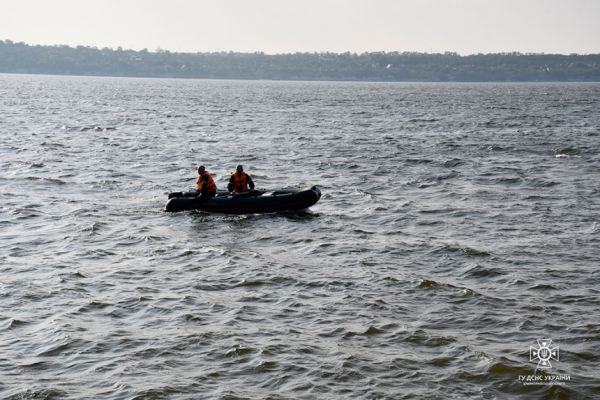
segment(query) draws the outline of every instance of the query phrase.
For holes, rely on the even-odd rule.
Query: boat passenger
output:
[[[231,175],[230,180],[228,186],[228,190],[231,194],[235,194],[241,192],[248,192],[250,188],[250,190],[254,190],[254,183],[252,179],[248,174],[244,172],[243,167],[240,163],[236,168],[236,169]]]
[[[211,175],[205,168],[203,165],[200,165],[198,169],[198,175],[196,183],[197,187],[198,197],[202,199],[211,198],[215,196],[217,191],[217,187]]]

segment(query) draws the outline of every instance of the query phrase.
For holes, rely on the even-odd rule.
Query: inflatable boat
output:
[[[321,196],[320,190],[315,186],[304,190],[295,190],[291,189],[271,191],[258,190],[232,195],[226,192],[218,192],[215,197],[206,199],[199,199],[196,192],[175,192],[169,194],[169,199],[165,208],[167,212],[174,212],[188,210],[200,210],[215,213],[245,214],[278,212],[285,211],[298,211],[306,209],[317,203]]]

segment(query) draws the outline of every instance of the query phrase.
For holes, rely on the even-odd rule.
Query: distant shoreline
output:
[[[138,78],[214,79],[235,80],[366,82],[460,83],[496,83],[507,82],[524,83],[579,82],[583,83],[600,82],[600,54],[580,55],[502,53],[461,56],[455,53],[438,54],[399,52],[343,53],[302,53],[269,55],[262,53],[239,53],[231,52],[209,53],[174,53],[166,51],[150,52],[144,49],[140,51],[107,48],[31,45],[9,41],[0,41],[0,73],[20,74]]]

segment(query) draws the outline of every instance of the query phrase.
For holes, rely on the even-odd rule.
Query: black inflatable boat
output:
[[[315,185],[309,189],[303,190],[279,190],[270,192],[262,190],[254,190],[249,192],[237,194],[232,196],[225,192],[220,192],[213,198],[203,200],[196,198],[196,192],[177,192],[169,194],[169,199],[166,205],[166,211],[172,212],[188,210],[199,210],[216,213],[246,214],[261,213],[267,213],[285,211],[297,211],[306,209],[315,204],[321,198],[321,192]]]

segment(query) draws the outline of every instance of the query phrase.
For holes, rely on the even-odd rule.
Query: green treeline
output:
[[[516,53],[484,54],[461,56],[455,53],[434,54],[401,52],[337,53],[303,53],[268,55],[263,53],[242,53],[230,52],[208,53],[177,53],[159,50],[155,52],[78,46],[35,46],[8,41],[0,41],[0,72],[8,73],[113,76],[234,79],[363,81],[490,82],[527,81],[600,81],[600,54],[587,55],[527,54]]]

